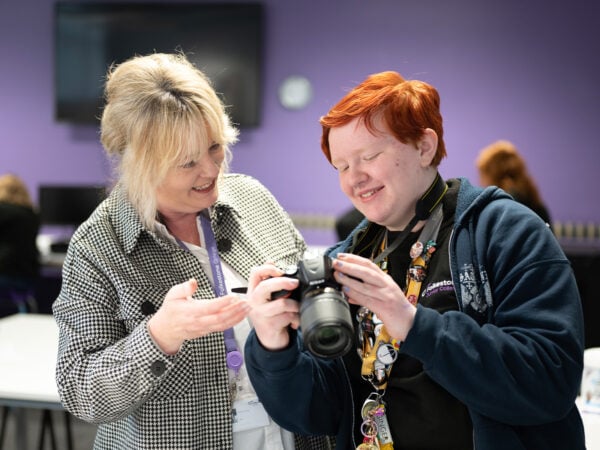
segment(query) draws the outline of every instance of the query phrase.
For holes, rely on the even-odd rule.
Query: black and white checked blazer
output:
[[[99,424],[94,448],[107,450],[172,449],[228,449],[232,447],[232,427],[223,334],[217,333],[185,342],[178,355],[166,356],[153,344],[146,327],[147,320],[160,306],[168,290],[174,285],[195,277],[199,284],[195,299],[212,299],[214,295],[209,281],[196,257],[153,232],[143,227],[134,209],[118,186],[77,231],[71,240],[63,269],[63,285],[52,309],[60,331],[56,379],[62,403],[67,410],[83,420]],[[251,267],[270,260],[283,266],[297,262],[305,250],[305,243],[290,219],[275,199],[257,180],[245,175],[229,174],[221,179],[219,199],[211,211],[211,219],[221,258],[243,276],[248,277]],[[297,439],[298,448],[316,448],[322,446],[312,439],[308,444]]]

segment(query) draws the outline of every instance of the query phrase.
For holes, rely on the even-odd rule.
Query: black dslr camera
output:
[[[306,348],[316,356],[324,358],[334,358],[345,355],[353,346],[354,334],[349,305],[344,296],[339,285],[333,277],[332,260],[327,255],[320,256],[299,261],[297,265],[290,266],[285,271],[285,276],[299,280],[299,286],[292,291],[283,290],[272,293],[271,300],[287,296],[300,301],[300,324]]]

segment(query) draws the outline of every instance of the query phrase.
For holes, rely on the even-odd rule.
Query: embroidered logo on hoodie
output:
[[[479,279],[477,279],[475,271],[472,264],[466,264],[459,270],[459,277],[460,291],[462,302],[463,310],[468,306],[480,314],[484,314],[491,305],[491,290],[485,268],[481,267],[479,273]]]

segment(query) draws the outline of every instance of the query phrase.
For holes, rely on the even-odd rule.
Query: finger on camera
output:
[[[266,263],[260,266],[256,266],[251,269],[250,276],[250,280],[251,280],[257,283],[261,282],[263,280],[274,277],[278,277],[282,275],[283,271],[271,263]]]
[[[343,263],[347,263],[354,264],[366,267],[371,267],[375,265],[370,259],[357,255],[349,253],[341,253],[337,255],[336,259]]]
[[[336,258],[333,263],[333,267],[334,271],[340,272],[349,277],[362,282],[368,282],[371,277],[375,274],[374,269],[378,269],[378,267],[368,260],[364,260],[369,264],[364,264],[358,261],[351,261],[349,257],[342,260]],[[356,257],[363,259],[362,257]]]
[[[293,278],[285,277],[277,277],[275,278],[270,278],[265,280],[260,283],[260,286],[265,288],[263,289],[268,292],[268,296],[270,299],[276,297],[285,297],[289,296],[283,291],[292,291],[299,285],[299,280]],[[274,296],[275,293],[279,294]]]
[[[365,275],[361,273],[362,279],[358,276],[336,270],[334,272],[334,278],[337,282],[343,286],[345,293],[349,289],[353,289],[357,291],[362,291],[367,290],[370,288],[365,281]]]
[[[283,298],[283,297],[271,301],[264,305],[263,306],[263,313],[267,316],[273,316],[277,315],[290,313],[291,314],[295,314],[299,313],[299,302],[293,299],[289,298]]]

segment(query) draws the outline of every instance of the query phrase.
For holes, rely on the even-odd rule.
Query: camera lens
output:
[[[345,355],[352,347],[354,338],[351,317],[348,303],[339,291],[330,287],[324,287],[307,293],[301,303],[300,318],[302,331],[306,347],[315,355],[324,358],[334,358]]]
[[[338,342],[341,337],[341,333],[337,327],[322,327],[315,332],[315,338],[319,344],[319,346],[329,346]]]

